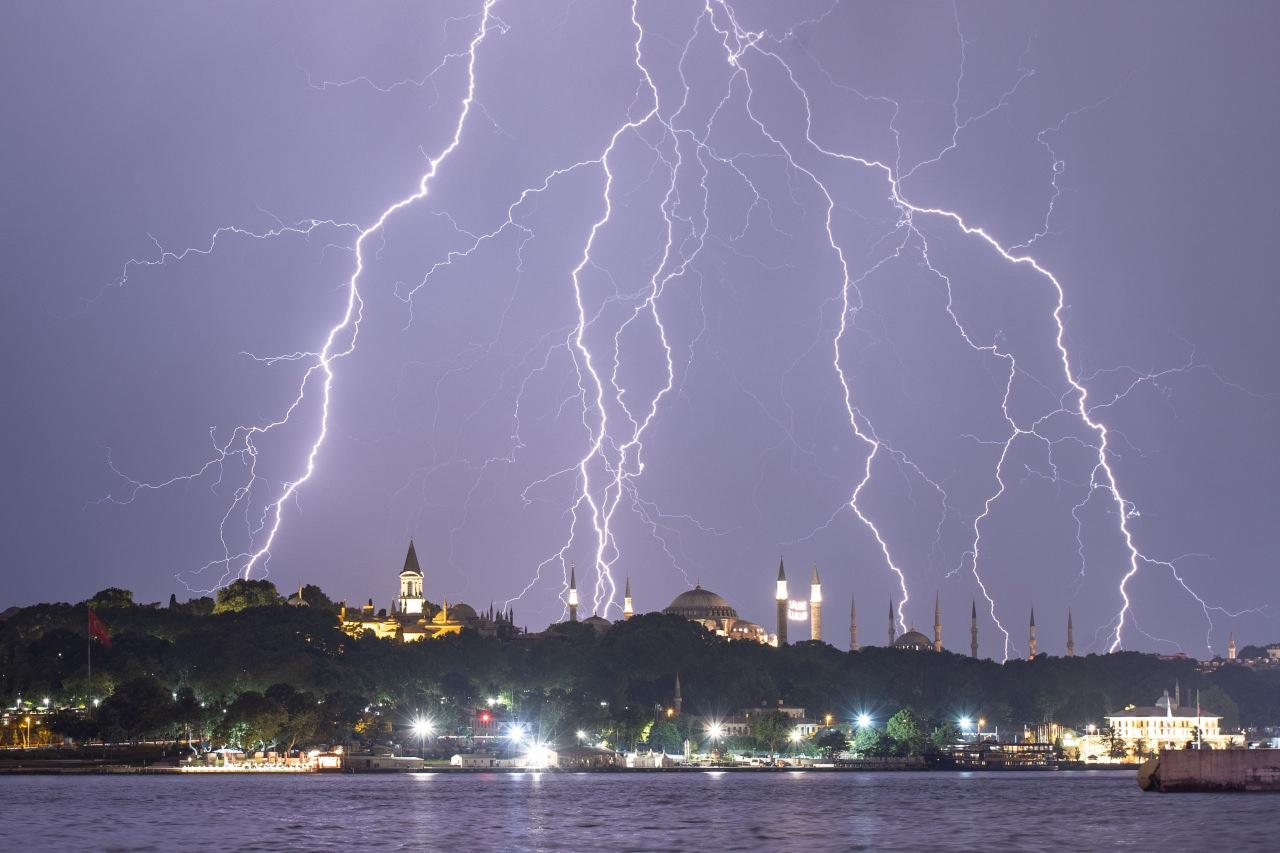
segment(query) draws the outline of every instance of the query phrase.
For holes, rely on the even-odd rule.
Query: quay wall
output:
[[[1138,781],[1143,790],[1169,792],[1247,791],[1252,792],[1280,792],[1280,749],[1233,749],[1229,750],[1162,750],[1158,758],[1145,762],[1138,771]]]

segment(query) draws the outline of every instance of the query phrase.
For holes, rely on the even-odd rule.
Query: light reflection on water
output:
[[[567,774],[555,773],[171,777],[167,776],[0,776],[0,849],[78,850],[345,851],[370,849],[688,851],[724,850],[1043,850],[1156,849],[1172,851],[1276,849],[1270,829],[1277,799],[1263,795],[1197,794],[1162,795],[1140,793],[1131,772],[983,773],[714,773]]]

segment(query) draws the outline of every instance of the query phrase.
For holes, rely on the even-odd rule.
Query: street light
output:
[[[420,749],[420,757],[425,759],[425,740],[433,733],[433,726],[430,720],[422,717],[418,717],[414,721],[411,728],[414,735],[419,739]]]
[[[862,713],[858,715],[856,722],[859,729],[870,727],[873,723],[872,718],[867,713]]]
[[[577,741],[581,742],[585,741],[587,737],[587,733],[581,729],[576,732]]]

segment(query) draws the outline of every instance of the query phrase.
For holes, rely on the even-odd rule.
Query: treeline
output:
[[[909,709],[922,738],[962,717],[986,719],[986,729],[1020,730],[1023,725],[1051,721],[1079,728],[1129,704],[1149,705],[1177,682],[1187,703],[1199,692],[1202,708],[1223,715],[1225,727],[1273,724],[1280,719],[1280,673],[1238,666],[1200,674],[1191,660],[1168,661],[1140,653],[998,662],[953,655],[869,647],[852,654],[822,643],[804,642],[777,649],[753,643],[724,641],[685,619],[648,613],[614,625],[603,635],[580,623],[555,626],[543,635],[504,642],[470,633],[417,643],[349,637],[339,630],[333,603],[314,586],[303,590],[310,607],[289,607],[267,582],[237,582],[214,598],[159,606],[136,605],[124,590],[108,590],[81,604],[45,604],[22,609],[0,625],[0,700],[8,707],[49,698],[54,707],[86,707],[86,714],[67,716],[86,727],[81,736],[133,738],[195,730],[237,743],[337,742],[391,737],[396,724],[427,713],[439,731],[463,729],[490,697],[552,737],[581,730],[610,733],[614,743],[706,738],[694,717],[729,717],[746,708],[797,706],[846,724],[864,712],[882,724],[899,710]],[[113,637],[109,649],[94,642],[92,677],[87,672],[87,607],[92,606]],[[684,715],[669,719],[676,673],[682,684]]]

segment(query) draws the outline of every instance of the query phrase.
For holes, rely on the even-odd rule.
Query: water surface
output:
[[[1080,851],[1115,849],[1175,851],[1277,850],[1274,819],[1280,797],[1243,794],[1144,794],[1129,772],[1095,771],[1030,773],[884,773],[450,774],[247,776],[0,776],[0,850],[135,851],[420,850],[605,851],[865,850]]]

